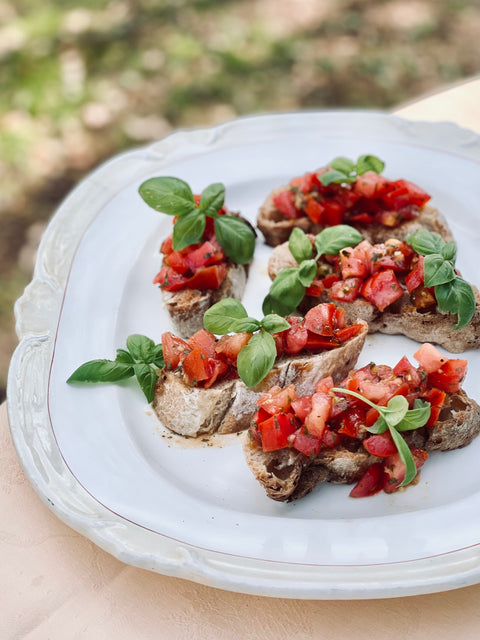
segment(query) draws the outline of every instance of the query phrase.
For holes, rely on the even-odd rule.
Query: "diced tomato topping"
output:
[[[361,290],[362,283],[362,279],[358,277],[350,277],[343,280],[339,280],[338,282],[334,282],[330,288],[329,293],[329,297],[333,299],[345,302],[352,302],[357,298]]]
[[[387,431],[381,434],[373,434],[364,439],[362,443],[365,449],[372,455],[379,457],[387,457],[396,454],[397,450],[389,432]]]
[[[343,222],[345,213],[345,207],[341,203],[334,199],[325,199],[322,203],[324,210],[322,220],[322,224],[326,224],[328,226],[332,226],[340,224]]]
[[[184,357],[182,361],[183,373],[188,383],[192,385],[197,385],[198,383],[208,379],[213,374],[214,368],[214,362],[204,354],[200,348],[195,348],[188,352]]]
[[[161,288],[167,291],[176,291],[184,287],[189,280],[190,279],[178,273],[168,266],[164,266],[156,276],[153,281],[153,284],[159,284]]]
[[[182,275],[189,271],[190,267],[188,263],[182,253],[178,251],[173,251],[165,257],[165,263],[175,271]]]
[[[300,217],[302,214],[297,209],[294,202],[294,194],[291,190],[287,189],[280,192],[273,197],[273,203],[280,213],[286,217],[286,218],[293,219]]]
[[[218,289],[221,285],[226,276],[227,268],[226,264],[219,264],[199,269],[188,281],[188,288],[201,290],[214,289]]]
[[[297,429],[297,425],[293,413],[290,412],[285,414],[282,413],[273,415],[266,420],[258,424],[258,429],[261,435],[262,443],[262,447],[265,452],[278,450],[286,447],[289,443],[289,436],[293,434]]]
[[[364,256],[359,255],[359,253],[355,254],[354,249],[350,248],[345,248],[340,251],[341,267],[342,278],[345,279],[351,277],[358,277],[363,279],[370,273],[369,267]]]
[[[172,370],[177,368],[181,360],[184,353],[190,349],[189,344],[184,340],[168,332],[162,334],[161,340],[163,351],[164,362],[167,369]]]
[[[253,334],[251,333],[242,332],[235,334],[222,336],[217,342],[215,346],[215,350],[217,354],[221,354],[228,358],[231,362],[236,362],[238,355],[243,347],[247,345]]]
[[[205,329],[200,329],[188,339],[188,345],[192,350],[196,349],[200,349],[204,355],[208,358],[215,358],[216,354],[216,339],[214,335]]]
[[[324,430],[322,437],[321,444],[322,448],[328,449],[332,449],[337,447],[341,444],[343,437],[340,433],[332,429],[327,426]]]
[[[412,365],[406,356],[403,356],[402,358],[393,369],[396,376],[399,376],[408,383],[409,387],[412,389],[419,389],[422,383],[422,379],[420,374],[416,368]]]
[[[455,392],[459,390],[466,374],[467,364],[467,360],[461,359],[448,359],[439,369],[428,374],[428,383],[432,386],[443,391],[451,393]]]
[[[211,241],[205,241],[200,247],[188,253],[185,259],[190,266],[191,269],[194,270],[217,263],[225,259],[225,255],[222,250],[218,249]]]
[[[339,346],[340,342],[334,337],[327,337],[308,331],[308,335],[307,340],[305,347],[306,350],[315,351],[334,349]]]
[[[423,343],[417,351],[415,352],[413,357],[418,361],[420,365],[427,373],[431,373],[441,368],[448,360],[435,346],[430,343]]]
[[[432,388],[427,393],[422,396],[424,400],[428,401],[431,405],[431,409],[430,416],[425,426],[430,427],[434,426],[440,415],[441,410],[443,406],[446,396],[445,392],[438,389]]]
[[[305,213],[314,223],[319,224],[322,222],[322,218],[325,210],[325,206],[312,197],[307,196],[306,201],[304,208]]]
[[[343,435],[358,439],[365,430],[365,426],[366,410],[362,407],[353,407],[345,412],[342,417],[341,425],[337,432]]]
[[[285,413],[290,409],[292,401],[294,401],[297,397],[297,395],[294,384],[291,384],[282,389],[277,386],[272,387],[269,391],[263,394],[257,402],[257,405],[267,412],[272,415],[276,413]]]
[[[173,252],[173,235],[170,235],[163,241],[160,249],[161,253],[167,255]]]
[[[388,201],[394,205],[395,200],[401,197],[408,204],[412,204],[420,207],[430,200],[431,196],[415,184],[407,180],[400,179],[390,183],[393,190],[388,193]]]
[[[396,491],[405,478],[405,465],[401,460],[399,454],[395,453],[385,459],[384,466],[383,489],[386,493],[392,493]],[[421,468],[428,457],[427,452],[417,447],[412,447],[411,451],[417,471]]]
[[[334,331],[333,322],[336,308],[334,304],[330,303],[322,303],[309,310],[305,316],[305,326],[308,331],[324,336],[332,336]]]
[[[377,307],[381,311],[400,298],[403,294],[403,290],[399,283],[393,270],[388,269],[379,272],[367,279],[363,284],[361,288],[361,293],[363,297]]]
[[[290,186],[294,186],[304,193],[307,193],[313,190],[314,187],[319,184],[318,179],[315,173],[307,173],[300,177],[292,179],[290,182]]]
[[[335,310],[333,318],[333,324],[335,329],[337,330],[341,330],[345,328],[346,328],[346,324],[345,311],[343,308],[339,307],[338,306]],[[351,325],[354,326],[356,325]]]
[[[341,344],[349,340],[353,337],[359,334],[363,326],[362,324],[355,324],[343,328],[339,330],[335,331],[335,337]]]
[[[407,275],[405,279],[405,283],[408,291],[410,293],[419,287],[424,285],[424,256],[418,255],[418,259],[414,268]]]
[[[321,280],[316,279],[314,280],[313,280],[309,287],[306,288],[305,295],[313,297],[320,297],[323,291],[324,285],[323,281]]]
[[[306,433],[303,426],[296,431],[294,436],[292,440],[292,447],[299,451],[308,457],[312,456],[316,457],[320,451],[321,447],[321,440],[318,438]]]
[[[315,386],[315,392],[320,393],[327,393],[331,390],[334,385],[333,379],[332,376],[327,376],[318,381]]]
[[[324,278],[322,279],[322,283],[324,287],[324,288],[328,289],[336,282],[340,281],[341,279],[339,275],[334,273],[328,275]]]
[[[312,396],[312,407],[311,411],[305,419],[304,423],[307,433],[317,438],[321,438],[330,414],[330,410],[332,405],[332,399],[330,395],[320,392],[315,392]]]
[[[223,360],[215,359],[211,359],[209,362],[211,369],[211,373],[208,379],[204,380],[203,387],[207,389],[211,387],[217,380],[222,378],[227,372],[229,368],[228,364]]]
[[[312,410],[312,395],[306,395],[297,398],[291,402],[291,408],[295,414],[300,420],[304,421],[307,416]]]
[[[349,496],[353,498],[358,498],[372,496],[379,492],[383,487],[384,472],[382,463],[375,463],[367,469],[360,479],[350,492]]]
[[[373,171],[368,171],[357,178],[353,186],[355,192],[359,195],[370,199],[377,198],[385,194],[389,187],[389,181],[381,175]]]

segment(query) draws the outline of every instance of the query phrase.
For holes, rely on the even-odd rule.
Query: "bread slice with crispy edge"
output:
[[[358,334],[338,347],[315,354],[280,357],[264,380],[251,390],[239,379],[224,380],[207,389],[187,385],[183,380],[181,370],[171,371],[163,370],[159,376],[152,405],[157,416],[164,426],[178,434],[191,437],[216,433],[233,433],[248,428],[256,408],[256,402],[262,394],[274,385],[285,387],[294,382],[300,394],[313,393],[316,381],[327,376],[332,376],[335,382],[341,381],[354,366],[363,347],[368,331],[366,323],[360,322],[363,326]]]
[[[355,448],[342,446],[335,449],[325,449],[316,457],[308,457],[294,449],[288,448],[266,453],[250,436],[248,432],[243,435],[243,449],[246,462],[255,477],[265,490],[268,497],[277,501],[290,502],[307,495],[319,484],[325,481],[340,484],[350,484],[358,481],[371,465],[383,460],[368,453],[359,441]],[[438,420],[434,426],[429,428],[424,427],[408,433],[406,438],[410,443],[427,451],[448,451],[466,446],[480,433],[480,406],[463,391],[448,394]]]
[[[352,302],[330,300],[325,292],[319,297],[312,297],[306,296],[299,307],[300,313],[306,313],[311,307],[323,302],[333,301],[338,307],[342,307],[345,311],[345,316],[348,324],[360,317],[369,325],[369,333],[378,332],[391,335],[400,334],[419,342],[433,342],[453,353],[461,353],[467,349],[480,349],[480,294],[477,288],[472,286],[476,301],[476,308],[472,319],[469,324],[458,330],[453,329],[456,319],[456,315],[438,310],[432,311],[418,311],[411,303],[408,292],[382,312],[372,304],[363,298],[358,298]],[[273,280],[283,268],[298,267],[286,241],[273,250],[268,263],[268,269],[269,277]]]

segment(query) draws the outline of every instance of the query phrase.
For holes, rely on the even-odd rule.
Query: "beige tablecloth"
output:
[[[480,640],[480,585],[437,594],[393,599],[358,601],[306,601],[264,598],[226,592],[182,580],[158,575],[123,564],[65,525],[41,502],[26,479],[15,453],[8,428],[5,405],[1,405],[0,413],[0,640],[149,640],[155,638],[181,640],[213,640],[230,637],[246,640],[306,640],[310,639],[405,640],[447,639]],[[396,112],[404,117],[428,120],[454,120],[464,126],[480,132],[480,79],[408,105]]]

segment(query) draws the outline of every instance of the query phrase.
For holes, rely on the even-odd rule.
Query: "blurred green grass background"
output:
[[[4,397],[8,362],[16,343],[12,305],[31,277],[36,246],[46,223],[60,201],[82,176],[111,154],[163,137],[175,128],[211,125],[248,113],[333,107],[389,109],[435,89],[478,73],[480,48],[480,4],[475,0],[85,0],[0,0],[0,275],[0,399]]]

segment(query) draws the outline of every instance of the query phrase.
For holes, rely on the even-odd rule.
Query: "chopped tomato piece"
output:
[[[327,393],[331,390],[334,385],[333,379],[332,376],[328,376],[323,378],[317,382],[315,388],[315,392],[322,393]]]
[[[395,453],[385,459],[384,466],[383,489],[386,493],[392,493],[396,491],[405,478],[405,465],[401,460],[399,454]],[[417,471],[421,468],[428,457],[427,452],[417,447],[411,447],[411,451]]]
[[[302,214],[297,209],[294,202],[294,194],[290,189],[281,191],[273,197],[273,203],[275,207],[279,210],[281,214],[290,219],[294,219],[300,217]]]
[[[343,308],[339,307],[338,306],[335,310],[334,314],[333,319],[334,330],[341,330],[345,328],[346,328],[346,324],[345,311]]]
[[[305,175],[295,178],[290,181],[290,186],[294,186],[304,193],[310,192],[318,182],[317,177],[315,173],[306,173]]]
[[[362,284],[362,279],[358,277],[350,277],[343,280],[339,280],[338,282],[334,282],[330,288],[329,293],[329,297],[333,299],[345,302],[352,302],[357,298],[360,292]]]
[[[359,195],[368,198],[377,198],[386,193],[390,183],[385,177],[373,171],[368,171],[357,178],[353,186],[355,192]]]
[[[289,444],[288,437],[296,431],[297,425],[293,413],[290,412],[286,414],[281,413],[273,415],[268,419],[258,424],[258,429],[261,435],[262,441],[262,447],[265,452],[272,451],[284,448]]]
[[[312,395],[306,395],[297,398],[291,402],[291,407],[296,416],[303,421],[312,410]]]
[[[415,266],[407,275],[405,279],[405,283],[408,291],[410,293],[419,287],[424,285],[424,256],[419,255],[418,260]]]
[[[272,415],[281,412],[286,413],[290,408],[292,401],[296,399],[297,395],[294,384],[291,384],[283,389],[277,386],[272,387],[270,390],[263,394],[257,402],[257,405]]]
[[[332,400],[331,396],[320,392],[315,392],[312,397],[312,410],[305,419],[305,428],[307,433],[317,438],[321,438],[330,414],[330,410],[332,405]]]
[[[341,344],[349,340],[353,337],[357,335],[360,331],[364,325],[358,324],[354,324],[335,331],[335,337]]]
[[[339,346],[339,342],[335,338],[331,337],[322,336],[318,334],[308,331],[308,335],[307,340],[305,347],[306,350],[317,351],[324,349],[333,349]]]
[[[235,334],[222,336],[215,345],[215,349],[216,353],[224,355],[232,362],[236,362],[239,353],[243,347],[247,345],[253,334],[251,333],[242,332]]]
[[[290,328],[282,332],[284,348],[287,354],[292,355],[300,352],[306,345],[308,337],[308,332],[303,321],[299,317],[293,316],[289,318]]]
[[[226,275],[227,267],[225,264],[220,264],[199,269],[188,281],[187,286],[191,289],[197,289],[201,290],[212,289],[218,289],[221,285]]]
[[[341,280],[340,276],[334,273],[325,276],[322,280],[323,287],[327,289],[331,287],[334,283],[339,281]]]
[[[163,241],[160,249],[161,253],[167,255],[173,252],[173,235],[170,235]]]
[[[362,441],[363,447],[372,455],[379,457],[386,457],[396,454],[397,450],[389,432],[387,431],[381,434],[374,434],[369,436]]]
[[[381,463],[376,463],[369,467],[357,483],[350,492],[349,496],[353,498],[358,498],[372,496],[379,492],[383,487],[383,478],[384,474],[383,469],[383,464]]]
[[[165,263],[175,271],[180,274],[184,274],[189,271],[190,267],[182,253],[178,251],[173,251],[165,257]]]
[[[161,288],[167,291],[174,291],[178,290],[182,288],[188,283],[189,279],[186,277],[178,273],[168,266],[164,266],[156,276],[153,281],[153,284],[159,284]]]
[[[187,340],[188,344],[192,350],[195,349],[200,349],[205,356],[209,358],[215,358],[216,354],[216,340],[214,335],[205,329],[200,329]]]
[[[184,357],[182,363],[184,377],[189,384],[196,386],[198,383],[208,379],[214,373],[214,365],[211,359],[204,355],[199,347],[188,352]]]
[[[320,297],[323,291],[324,285],[322,280],[321,280],[315,279],[317,280],[313,280],[309,287],[307,287],[305,293],[307,296],[316,297]]]
[[[322,203],[324,209],[322,223],[328,226],[332,226],[337,225],[342,223],[344,218],[345,212],[345,207],[341,203],[334,199],[325,199]]]
[[[459,390],[466,374],[467,364],[467,360],[461,359],[448,359],[438,370],[428,374],[428,380],[429,384],[436,388],[446,392],[455,392]]]
[[[161,340],[163,351],[163,355],[166,368],[170,370],[177,368],[182,358],[184,353],[190,349],[189,344],[184,340],[168,332],[162,334]]]
[[[435,346],[430,343],[423,343],[418,350],[414,353],[413,357],[418,361],[420,365],[427,373],[431,373],[441,368],[448,360]]]
[[[424,395],[423,394],[423,399],[429,402],[431,406],[430,416],[425,426],[430,427],[434,426],[439,417],[442,408],[446,397],[446,393],[438,389],[432,388]]]
[[[388,269],[379,272],[367,279],[363,284],[361,288],[361,293],[365,299],[372,303],[381,311],[400,298],[403,294],[403,290],[399,283],[393,270]]]
[[[354,249],[347,247],[340,251],[341,268],[342,278],[345,279],[351,277],[365,278],[370,272],[369,266],[366,261],[364,255],[358,252],[356,254]]]
[[[342,418],[341,425],[338,431],[341,434],[357,439],[365,432],[365,426],[366,410],[362,407],[355,407],[346,411]]]
[[[402,358],[393,369],[396,376],[402,377],[404,381],[408,383],[409,387],[413,389],[417,389],[421,387],[422,381],[420,374],[416,368],[412,365],[406,356],[403,356]]]
[[[334,430],[329,428],[328,424],[323,433],[321,443],[322,448],[331,449],[335,448],[335,447],[339,446],[343,438],[341,434]]]
[[[320,439],[309,434],[304,431],[303,427],[296,431],[294,437],[292,441],[292,447],[299,451],[308,457],[316,457],[320,451],[321,447],[321,443]]]
[[[203,388],[210,388],[217,380],[222,378],[226,374],[228,370],[228,364],[224,360],[216,359],[210,360],[210,365],[214,368],[210,376],[203,384]]]
[[[410,204],[420,207],[430,200],[431,196],[426,192],[415,184],[407,180],[400,179],[390,183],[394,190],[388,194],[388,199],[392,202],[394,202],[396,198],[402,197]]]
[[[322,336],[332,336],[334,331],[333,322],[336,308],[334,304],[330,303],[322,303],[309,310],[305,316],[305,320],[304,323],[307,330]]]
[[[325,209],[324,205],[312,197],[307,196],[306,201],[304,208],[305,213],[310,219],[313,223],[320,224],[322,221],[322,219]]]
[[[192,269],[192,270],[196,270],[202,267],[209,266],[217,263],[225,259],[225,255],[222,250],[220,250],[210,241],[205,241],[200,247],[188,253],[185,259]]]

